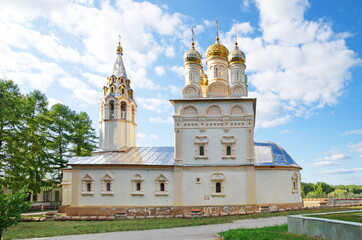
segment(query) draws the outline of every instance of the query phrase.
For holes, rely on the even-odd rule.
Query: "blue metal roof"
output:
[[[121,152],[94,152],[94,155],[89,157],[72,157],[69,164],[86,165],[90,164],[93,165],[110,165],[114,164],[119,165],[139,165],[170,166],[174,165],[174,147],[132,147],[129,151]],[[280,146],[272,142],[254,142],[255,150],[255,166],[288,166],[299,167],[292,157]]]

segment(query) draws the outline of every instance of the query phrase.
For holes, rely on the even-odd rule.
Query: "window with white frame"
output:
[[[224,187],[225,183],[225,177],[223,173],[213,173],[211,178],[212,188],[212,192],[211,196],[214,197],[224,197],[225,195]]]
[[[223,136],[221,140],[222,146],[222,158],[225,159],[235,159],[235,144],[236,140],[234,136]]]
[[[208,137],[206,136],[195,136],[194,140],[195,148],[195,159],[207,159],[208,157],[207,144],[208,146]]]
[[[292,193],[296,193],[300,192],[298,190],[299,183],[298,185],[298,174],[296,173],[295,172],[292,176],[291,180],[292,182]]]
[[[82,179],[82,195],[93,195],[94,193],[94,179],[88,174],[86,174]]]
[[[144,180],[142,176],[140,174],[136,174],[132,179],[132,191],[131,195],[136,196],[143,196],[144,194],[144,188],[143,184]]]
[[[101,194],[104,195],[113,195],[114,193],[114,179],[108,174],[106,174],[102,177],[101,182]]]
[[[168,178],[166,177],[162,174],[161,174],[156,178],[155,183],[156,191],[155,195],[158,196],[164,196],[168,195]]]

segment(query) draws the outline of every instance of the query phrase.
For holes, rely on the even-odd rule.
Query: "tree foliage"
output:
[[[0,239],[2,239],[2,235],[3,231],[7,229],[9,227],[16,224],[21,218],[21,213],[27,209],[29,205],[26,201],[24,201],[27,196],[27,193],[25,189],[7,195],[3,193],[2,189],[0,189]]]
[[[2,161],[0,163],[0,172],[4,173],[0,180],[2,185],[16,191],[24,187],[28,188],[32,193],[38,193],[45,187],[50,187],[61,180],[60,169],[65,168],[71,156],[75,155],[80,156],[90,155],[91,151],[95,149],[95,144],[96,138],[94,130],[91,126],[92,122],[85,112],[77,113],[64,105],[56,104],[49,110],[46,96],[41,92],[36,90],[25,95],[21,93],[18,87],[11,81],[6,81],[0,80],[0,156]]]
[[[338,185],[334,186],[323,182],[317,182],[316,184],[310,183],[305,183],[301,182],[302,188],[302,196],[303,198],[314,197],[324,197],[328,196],[343,197],[350,197],[354,195],[357,195],[362,193],[362,186],[360,185]]]

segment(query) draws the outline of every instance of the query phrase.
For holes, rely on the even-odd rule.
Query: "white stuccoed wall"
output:
[[[300,175],[299,171],[293,170],[273,170],[269,168],[267,169],[256,169],[256,204],[286,203],[290,203],[301,202],[300,189]],[[296,172],[298,175],[298,193],[292,193],[292,175]]]

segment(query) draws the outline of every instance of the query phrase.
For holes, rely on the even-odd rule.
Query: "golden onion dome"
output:
[[[223,58],[227,60],[228,58],[229,52],[227,48],[219,42],[219,38],[216,38],[216,40],[215,44],[212,45],[207,48],[206,55],[207,58],[215,57],[219,57]]]
[[[243,52],[238,48],[238,44],[236,41],[234,50],[230,52],[229,57],[229,62],[232,63],[238,63],[245,64],[245,56]]]
[[[196,50],[194,46],[194,42],[192,42],[192,46],[190,50],[187,51],[184,55],[184,62],[187,63],[195,63],[200,64],[201,62],[201,57],[200,53]]]
[[[201,74],[200,80],[200,84],[203,85],[208,85],[208,78],[205,72],[204,73],[203,65],[201,68],[200,74],[201,72],[200,76]]]
[[[123,53],[123,49],[120,44],[120,42],[118,42],[117,50],[117,54],[118,54],[122,55]]]

